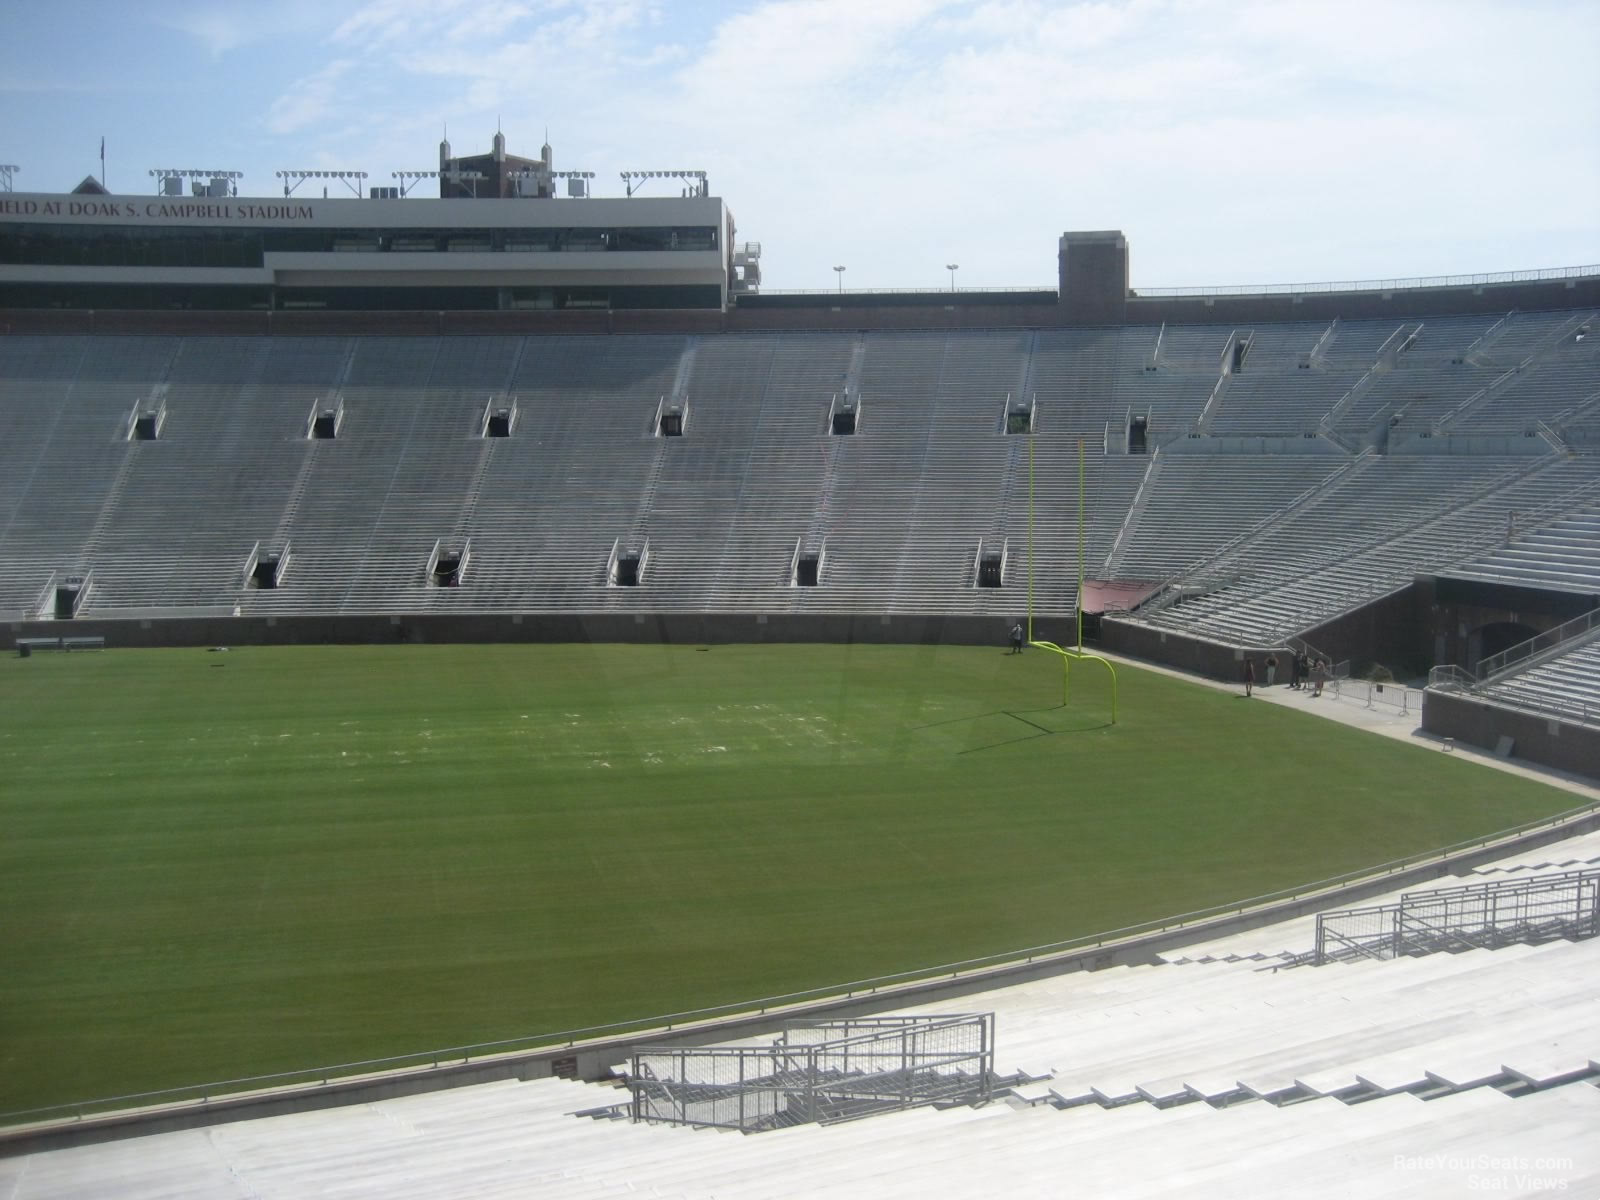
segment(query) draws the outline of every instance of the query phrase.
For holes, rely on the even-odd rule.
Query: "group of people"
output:
[[[1331,666],[1326,659],[1309,657],[1303,651],[1293,655],[1289,661],[1291,690],[1309,690],[1313,698],[1321,696],[1325,685],[1332,676]],[[1257,678],[1254,659],[1246,657],[1244,664],[1244,696],[1251,697]],[[1267,687],[1274,684],[1279,661],[1275,653],[1269,653],[1264,660]]]

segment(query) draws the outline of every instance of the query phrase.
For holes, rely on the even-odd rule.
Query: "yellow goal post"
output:
[[[1050,641],[1030,640],[1028,644],[1033,647],[1053,653],[1061,657],[1063,668],[1063,708],[1067,705],[1070,695],[1070,668],[1073,661],[1098,663],[1104,666],[1109,675],[1111,687],[1111,724],[1117,724],[1117,678],[1115,670],[1110,661],[1101,656],[1085,652],[1080,649],[1064,648]]]

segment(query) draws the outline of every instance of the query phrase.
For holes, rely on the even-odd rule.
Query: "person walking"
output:
[[[1244,665],[1244,693],[1247,698],[1251,696],[1256,677],[1255,666],[1252,658],[1246,658]]]
[[[1010,632],[1011,654],[1019,654],[1022,652],[1023,640],[1023,627],[1019,621],[1012,628]]]

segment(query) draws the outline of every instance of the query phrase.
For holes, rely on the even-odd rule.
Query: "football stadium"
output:
[[[511,153],[498,132],[490,148],[361,196],[247,198],[228,171],[151,171],[150,194],[0,192],[0,746],[7,785],[0,793],[0,1194],[8,1196],[891,1196],[1004,1195],[1290,1195],[1315,1178],[1368,1195],[1459,1196],[1472,1180],[1536,1179],[1578,1195],[1600,1188],[1600,279],[1600,267],[1266,288],[1130,288],[1128,238],[1113,229],[1063,232],[1046,288],[924,291],[763,291],[761,257],[700,171],[647,172],[658,194],[595,197],[589,175]]]

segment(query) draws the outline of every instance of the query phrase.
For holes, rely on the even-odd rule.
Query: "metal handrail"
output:
[[[1533,893],[1573,893],[1581,922],[1589,884],[1600,882],[1600,871],[1592,868],[1527,879],[1486,881],[1457,887],[1406,892],[1396,902],[1317,913],[1315,947],[1308,961],[1321,965],[1333,959],[1348,956],[1345,950],[1327,951],[1330,940],[1367,957],[1382,958],[1384,948],[1398,956],[1403,946],[1426,951],[1429,947],[1406,936],[1408,926],[1430,933],[1436,942],[1475,946],[1480,944],[1467,935],[1460,923],[1478,909],[1451,909],[1452,902],[1483,900],[1482,919],[1495,928],[1508,928],[1500,923],[1498,902],[1503,898],[1522,899]],[[1378,927],[1367,933],[1342,934],[1331,922],[1378,918]],[[1527,922],[1526,909],[1519,909],[1507,920]],[[1442,920],[1429,911],[1443,905],[1446,911]]]
[[[1511,696],[1499,693],[1476,693],[1477,700],[1515,711],[1537,713],[1586,726],[1591,725],[1600,726],[1600,707],[1594,708],[1583,702],[1565,702],[1558,700],[1540,700],[1525,696]]]
[[[1600,263],[1576,266],[1463,275],[1270,284],[1206,285],[1182,287],[1138,287],[1130,289],[1130,298],[1172,298],[1234,295],[1238,296],[1377,291],[1465,286],[1595,277],[1600,277]],[[993,293],[1012,292],[1057,292],[1058,284],[1052,282],[1044,285],[899,288],[861,288],[763,289],[760,295],[860,295]]]
[[[1260,284],[1134,289],[1134,294],[1141,297],[1178,297],[1224,295],[1271,295],[1301,293],[1379,291],[1483,285],[1600,276],[1600,263],[1577,266],[1476,274],[1308,283]]]
[[[1476,679],[1474,675],[1463,668],[1454,664],[1442,664],[1430,668],[1427,685],[1431,688],[1453,687],[1458,688],[1469,688],[1475,685]]]
[[[1520,666],[1545,651],[1552,649],[1586,633],[1600,625],[1600,608],[1595,608],[1558,626],[1481,660],[1478,664],[1475,672],[1477,680],[1487,682],[1495,675],[1508,669],[1514,664],[1511,656],[1516,655],[1515,665]]]
[[[1491,833],[1300,885],[1166,917],[1059,941],[907,971],[710,1007],[439,1049],[78,1101],[0,1113],[0,1126],[24,1123],[19,1119],[45,1120],[49,1114],[81,1118],[86,1110],[180,1101],[207,1103],[214,1097],[281,1084],[328,1084],[335,1079],[430,1064],[435,1067],[521,1050],[573,1047],[580,1040],[655,1030],[672,1030],[675,1026],[729,1016],[765,1015],[769,1010],[820,1000],[848,1000],[903,984],[956,978],[994,968],[1032,963],[1039,958],[1105,946],[1109,942],[1179,930],[1210,919],[1232,915],[1400,871],[1545,828],[1553,828],[1600,810],[1600,800]]]
[[[781,289],[764,288],[758,295],[765,296],[886,295],[912,294],[934,296],[941,295],[947,296],[974,293],[1055,293],[1058,289],[1055,283],[1043,285],[1015,286],[980,286],[904,288],[841,288]]]

